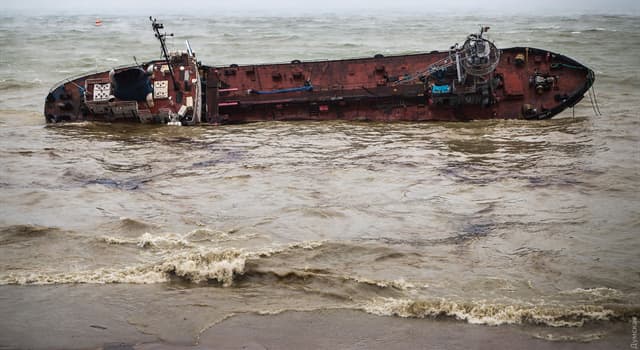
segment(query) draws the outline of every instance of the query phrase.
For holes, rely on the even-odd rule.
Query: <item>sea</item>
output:
[[[49,89],[64,78],[160,58],[160,48],[147,15],[104,15],[96,27],[96,15],[0,15],[0,348],[96,348],[103,338],[80,338],[107,327],[127,339],[157,339],[176,344],[195,344],[202,332],[232,316],[245,313],[268,315],[289,311],[357,310],[381,317],[412,318],[516,328],[530,336],[552,342],[605,342],[614,328],[624,326],[632,342],[631,325],[640,314],[640,16],[587,15],[543,16],[424,14],[274,14],[162,15],[157,18],[173,36],[167,39],[170,49],[183,50],[187,39],[203,64],[220,65],[351,58],[445,50],[485,24],[498,47],[526,46],[547,49],[573,58],[597,72],[592,96],[552,119],[541,121],[494,120],[453,123],[265,122],[240,125],[180,127],[95,123],[46,124],[42,109]],[[139,332],[127,334],[124,325]]]

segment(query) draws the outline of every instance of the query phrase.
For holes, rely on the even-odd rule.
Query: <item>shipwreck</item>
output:
[[[497,48],[485,35],[489,27],[482,27],[479,32],[468,36],[462,45],[452,45],[448,50],[404,55],[317,61],[293,60],[287,63],[211,66],[200,63],[187,40],[185,51],[169,52],[163,25],[150,17],[152,28],[161,46],[163,55],[160,59],[67,79],[55,85],[48,93],[44,106],[44,115],[48,123],[82,121],[161,123],[172,125],[223,124],[278,120],[338,120],[388,122],[399,121],[465,121],[477,119],[548,119],[577,104],[592,87],[596,76],[592,70],[567,56],[541,49],[526,47]]]

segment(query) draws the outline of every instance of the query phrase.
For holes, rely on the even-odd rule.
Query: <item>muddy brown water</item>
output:
[[[234,314],[249,312],[271,314],[289,310],[355,309],[382,316],[443,319],[495,326],[516,325],[533,336],[554,340],[596,341],[608,337],[608,330],[639,315],[640,217],[640,117],[637,110],[637,55],[602,58],[608,50],[626,47],[619,35],[639,39],[639,22],[632,17],[588,17],[548,18],[513,24],[506,18],[498,18],[496,38],[561,51],[596,69],[601,116],[594,116],[588,99],[558,118],[542,122],[504,121],[412,124],[276,122],[226,126],[176,127],[83,123],[46,126],[40,112],[46,91],[59,78],[100,65],[125,63],[138,37],[155,50],[152,35],[133,18],[105,19],[104,34],[115,38],[131,30],[121,47],[104,48],[91,41],[78,45],[78,56],[66,62],[56,50],[42,66],[35,65],[18,77],[10,56],[19,54],[27,61],[37,61],[41,38],[33,32],[62,26],[58,45],[97,35],[89,17],[75,17],[75,22],[46,16],[44,29],[27,28],[19,16],[0,24],[0,43],[16,50],[3,55],[0,87],[7,98],[0,103],[0,310],[0,345],[28,347],[67,346],[91,347],[110,340],[99,336],[80,344],[64,342],[108,327],[124,341],[136,342],[161,339],[186,344],[196,341],[204,330]],[[188,34],[203,61],[230,61],[229,53],[212,50],[212,41],[232,41],[241,59],[284,60],[298,53],[297,44],[314,32],[315,47],[303,55],[338,58],[384,50],[370,18],[356,17],[345,23],[339,17],[302,22],[291,19],[251,19],[253,26],[267,31],[262,40],[281,43],[278,50],[259,50],[260,44],[235,39],[249,37],[239,18],[211,37],[174,17],[165,22]],[[445,48],[446,39],[463,34],[477,18],[456,18],[461,28],[443,30],[417,44],[418,37],[388,38],[392,49]],[[200,17],[194,20],[208,30],[222,25]],[[403,19],[408,27],[426,26],[416,18]]]

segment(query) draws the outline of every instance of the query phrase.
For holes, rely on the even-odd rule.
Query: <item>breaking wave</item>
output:
[[[159,235],[143,234],[136,238],[102,237],[103,243],[130,245],[158,257],[157,261],[128,266],[99,268],[81,271],[0,272],[0,285],[105,284],[146,284],[169,283],[212,284],[226,288],[252,286],[263,288],[288,288],[315,294],[336,301],[340,307],[353,308],[377,315],[411,318],[452,318],[473,324],[497,325],[514,324],[545,325],[555,327],[580,327],[590,322],[628,319],[640,313],[639,306],[615,301],[616,297],[624,299],[623,293],[615,289],[602,287],[587,289],[578,288],[558,293],[564,295],[588,296],[584,303],[565,304],[561,303],[535,304],[517,300],[512,302],[479,300],[451,300],[446,297],[437,299],[418,294],[421,288],[401,278],[394,280],[377,280],[332,267],[323,265],[321,258],[328,254],[335,258],[340,251],[355,255],[388,256],[389,252],[377,246],[350,245],[338,242],[320,241],[306,241],[252,250],[245,249],[195,246],[193,241],[202,242],[229,239],[233,234],[221,231],[198,229],[183,235],[169,234]],[[37,236],[48,229],[35,226],[15,226],[10,229],[17,235]]]
[[[185,234],[168,233],[158,234],[153,234],[146,232],[136,238],[113,236],[101,236],[97,238],[98,241],[113,245],[135,245],[141,248],[171,248],[175,247],[192,248],[196,248],[197,244],[208,243],[217,243],[241,240],[246,240],[260,236],[256,233],[238,234],[231,232],[201,228],[189,232]]]
[[[153,235],[148,232],[146,232],[137,238],[128,238],[108,236],[102,236],[97,239],[99,242],[103,242],[112,245],[135,245],[141,248],[160,247],[166,248],[173,247],[193,247],[193,244],[180,235],[171,233],[163,235]]]
[[[32,285],[80,283],[95,284],[122,283],[148,284],[169,282],[176,278],[191,283],[216,282],[226,286],[231,286],[237,276],[245,274],[245,266],[248,259],[266,258],[283,251],[298,249],[312,249],[321,245],[321,242],[303,242],[256,252],[239,249],[207,249],[201,248],[170,254],[159,262],[120,268],[103,268],[87,271],[53,272],[11,273],[5,275],[0,275],[0,284]],[[111,244],[128,244],[135,243],[138,247],[143,248],[168,242],[177,244],[183,242],[181,239],[173,239],[165,237],[154,238],[149,234],[144,234],[137,240],[130,240],[114,238],[104,238],[104,242]],[[255,273],[260,274],[265,272],[258,271]]]
[[[605,321],[623,319],[630,314],[639,310],[626,310],[622,308],[610,308],[598,305],[550,306],[538,306],[526,304],[500,304],[481,301],[475,302],[459,302],[442,299],[438,300],[420,300],[385,298],[376,298],[362,306],[362,310],[376,315],[405,317],[406,318],[450,317],[473,324],[499,325],[506,324],[524,324],[545,325],[555,327],[582,327],[586,322],[597,321]]]
[[[88,271],[70,272],[36,273],[17,274],[13,273],[0,277],[0,284],[33,285],[78,283],[93,284],[124,283],[145,284],[169,282],[175,277],[195,283],[207,281],[216,281],[225,286],[231,285],[235,275],[243,274],[247,255],[238,250],[223,250],[221,251],[205,251],[180,253],[154,264],[141,265],[121,268],[102,268]]]
[[[233,283],[234,275],[243,274],[246,261],[246,255],[236,250],[227,250],[229,251],[198,253],[189,253],[180,255],[161,264],[155,269],[167,274],[174,275],[195,283],[213,280],[220,282],[224,286],[229,286]]]
[[[291,266],[290,256],[298,256],[305,260],[305,251],[314,251],[310,254],[321,254],[322,250],[316,250],[328,243],[321,241],[306,241],[252,251],[243,249],[229,248],[225,249],[196,247],[183,237],[174,234],[157,236],[146,233],[136,239],[105,237],[100,238],[103,243],[134,245],[141,249],[164,248],[155,253],[163,256],[157,262],[121,267],[66,272],[52,271],[0,274],[0,284],[25,285],[68,284],[103,284],[120,283],[147,284],[177,282],[197,284],[206,283],[217,283],[224,287],[231,287],[238,280],[249,283],[270,283],[273,279],[286,280],[299,286],[306,286],[314,282],[319,287],[314,291],[320,292],[326,285],[347,285],[365,294],[371,291],[376,295],[397,296],[397,292],[414,288],[413,284],[402,279],[394,280],[378,280],[350,274],[343,271],[328,268],[303,266],[299,267]],[[221,232],[197,230],[185,235],[198,238],[217,236]],[[335,296],[348,299],[349,295],[340,295],[336,291]],[[187,249],[174,250],[175,247]]]

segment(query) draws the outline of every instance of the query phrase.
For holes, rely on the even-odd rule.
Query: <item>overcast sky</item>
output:
[[[0,0],[0,9],[5,9],[1,12],[40,13],[46,12],[65,13],[81,13],[92,14],[107,13],[112,14],[120,12],[129,15],[136,15],[138,11],[144,11],[144,15],[152,14],[158,16],[165,14],[209,14],[219,12],[223,13],[264,12],[269,15],[316,12],[346,12],[350,13],[361,10],[378,12],[382,10],[426,14],[433,12],[440,14],[444,12],[453,12],[464,15],[470,15],[480,12],[484,14],[495,12],[499,14],[509,14],[556,15],[590,13],[640,15],[640,0],[521,0],[401,0],[223,0],[102,0]]]

